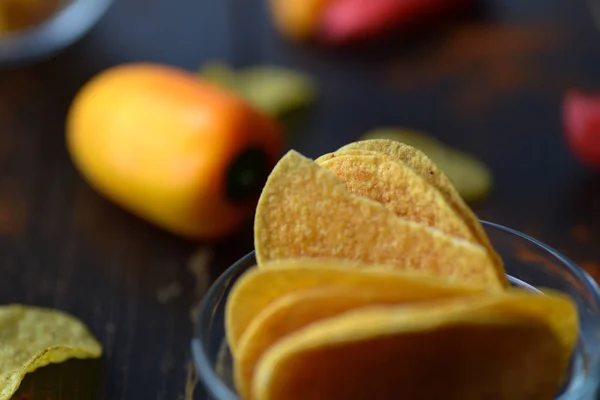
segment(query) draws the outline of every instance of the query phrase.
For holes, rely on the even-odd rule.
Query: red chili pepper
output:
[[[563,118],[565,138],[571,150],[578,159],[584,164],[595,167],[600,167],[600,94],[590,94],[575,90],[571,90],[565,95],[563,103]]]
[[[432,17],[452,11],[462,7],[472,0],[336,0],[326,7],[321,18],[320,35],[322,40],[334,44],[362,40],[380,35],[389,30],[403,27],[419,22],[428,20]]]

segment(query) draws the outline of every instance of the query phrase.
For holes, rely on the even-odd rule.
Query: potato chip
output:
[[[348,191],[357,195],[369,198],[383,204],[388,209],[398,216],[436,228],[448,234],[470,241],[475,242],[475,237],[460,215],[456,213],[439,191],[408,166],[384,154],[378,153],[358,155],[347,155],[334,153],[314,161],[318,164],[332,172],[345,184]]]
[[[448,146],[436,139],[424,133],[404,128],[377,128],[362,136],[361,140],[378,139],[386,139],[400,142],[418,149],[435,162],[440,168],[452,181],[458,192],[465,201],[478,201],[486,197],[492,189],[493,178],[490,170],[484,163],[472,155]]]
[[[71,358],[96,358],[101,356],[102,348],[83,323],[68,314],[54,310],[15,304],[0,307],[0,400],[9,400],[18,388],[25,374],[52,363],[59,363]]]
[[[235,375],[236,387],[244,399],[251,393],[251,383],[256,364],[260,358],[268,348],[282,338],[310,324],[360,307],[385,304],[396,305],[403,303],[435,300],[443,298],[452,298],[479,295],[484,295],[484,291],[457,285],[445,285],[427,278],[418,278],[407,276],[403,279],[402,273],[392,277],[384,285],[381,280],[389,278],[383,274],[377,273],[367,278],[359,288],[347,286],[327,286],[293,291],[278,298],[262,310],[251,322],[240,339],[236,354]]]
[[[254,229],[256,255],[259,265],[272,260],[292,258],[327,258],[352,260],[368,264],[381,264],[400,270],[418,270],[472,284],[480,284],[492,289],[500,289],[503,284],[486,249],[481,246],[446,234],[436,229],[399,218],[380,203],[349,193],[342,182],[331,172],[292,150],[281,159],[269,176],[258,203]]]
[[[396,141],[418,149],[435,162],[436,156],[445,151],[446,146],[437,139],[422,132],[412,129],[393,127],[383,127],[379,128],[373,129],[361,136],[360,141],[363,141],[377,139],[382,139]]]
[[[505,277],[505,273],[502,260],[493,248],[479,220],[456,190],[452,182],[448,177],[432,160],[419,150],[406,144],[391,140],[379,139],[373,139],[351,143],[342,147],[337,151],[363,150],[379,152],[390,156],[400,161],[405,163],[426,180],[440,191],[447,201],[462,218],[469,227],[478,240],[480,244],[486,247],[496,266],[498,277],[506,287],[508,284]]]
[[[226,332],[229,345],[233,355],[237,354],[237,349],[240,338],[254,318],[273,302],[282,296],[301,290],[330,287],[350,289],[356,293],[366,288],[376,288],[383,292],[396,291],[413,301],[460,295],[475,295],[483,293],[484,288],[460,284],[449,284],[447,280],[416,272],[408,271],[401,272],[384,270],[387,267],[366,265],[337,260],[305,259],[292,259],[271,262],[260,268],[254,268],[245,273],[235,284],[229,296],[226,306]]]
[[[456,189],[464,200],[473,203],[483,200],[490,195],[493,188],[493,179],[491,171],[482,161],[471,154],[455,149],[447,148],[447,151],[440,155],[438,159],[434,160],[445,172],[452,180]]]
[[[368,150],[357,148],[347,148],[349,149],[339,150],[331,153],[327,153],[315,159],[315,162],[320,165],[325,161],[342,155],[374,155],[379,154],[388,155],[381,152]]]
[[[552,399],[559,388],[568,366],[578,329],[577,312],[571,301],[561,296],[548,296],[520,293],[512,293],[457,300],[448,300],[414,305],[365,307],[314,323],[283,338],[270,347],[258,363],[253,380],[253,400],[296,399],[379,399],[388,398],[461,400],[466,399]]]

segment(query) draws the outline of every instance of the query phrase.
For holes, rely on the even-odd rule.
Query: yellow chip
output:
[[[378,154],[382,155],[388,155],[381,152],[369,150],[358,148],[348,148],[346,149],[341,149],[331,153],[327,153],[319,157],[315,161],[316,163],[321,164],[325,161],[330,159],[336,157],[343,155],[374,155]]]
[[[452,181],[457,191],[464,200],[469,202],[481,200],[487,196],[492,189],[493,177],[489,168],[481,161],[472,155],[452,147],[446,145],[437,139],[421,132],[402,128],[377,128],[362,136],[361,140],[378,139],[384,139],[393,140],[417,148],[433,161]]]
[[[565,375],[578,331],[577,311],[571,301],[561,296],[547,296],[519,293],[512,293],[473,298],[395,307],[365,307],[314,323],[283,338],[268,349],[257,365],[253,380],[253,400],[300,399],[386,399],[391,398],[460,400],[467,399],[540,400],[554,398]]]
[[[55,310],[14,304],[0,307],[0,400],[9,400],[18,388],[25,374],[52,363],[59,363],[71,358],[96,358],[101,356],[103,349],[83,323],[68,314]]]
[[[337,151],[349,151],[358,150],[379,152],[390,156],[406,164],[424,179],[437,188],[446,199],[449,205],[454,208],[457,214],[461,216],[480,244],[486,247],[496,266],[498,278],[503,281],[505,287],[508,284],[505,278],[505,273],[502,261],[491,245],[488,237],[478,219],[457,191],[452,182],[444,172],[428,157],[424,153],[417,149],[408,145],[393,140],[381,139],[371,139],[347,144]]]
[[[414,301],[445,297],[475,295],[484,293],[484,289],[478,286],[451,284],[446,280],[419,273],[407,271],[400,273],[396,271],[388,271],[381,267],[353,263],[336,260],[302,259],[293,259],[268,263],[262,268],[254,268],[245,273],[235,284],[230,293],[226,306],[226,332],[229,345],[233,355],[237,354],[239,340],[254,318],[273,302],[282,296],[299,290],[331,287],[349,289],[355,292],[359,292],[366,288],[376,288],[383,292],[401,292],[397,295]]]
[[[346,186],[349,192],[380,202],[397,216],[435,228],[446,233],[473,242],[477,242],[475,236],[459,214],[448,204],[444,196],[434,187],[407,165],[381,153],[365,154],[361,155],[332,153],[319,158],[315,162],[334,173]]]
[[[429,158],[435,161],[438,155],[446,151],[446,146],[437,139],[420,131],[404,128],[384,128],[386,127],[373,129],[361,136],[360,140],[362,141],[380,139],[395,141],[411,146],[421,151]]]
[[[486,249],[481,246],[446,234],[436,229],[400,218],[377,202],[349,193],[342,182],[332,173],[294,151],[289,151],[279,162],[270,175],[258,203],[254,229],[256,255],[259,265],[274,260],[293,258],[330,258],[356,261],[368,264],[387,265],[398,270],[418,270],[470,284],[479,284],[492,289],[498,289],[504,286]]]
[[[390,277],[377,272],[364,280],[360,287],[343,286],[343,281],[336,285],[299,290],[283,295],[264,308],[251,322],[239,340],[234,371],[236,386],[243,398],[247,398],[251,392],[251,384],[257,362],[268,348],[282,338],[310,324],[360,307],[385,304],[392,305],[470,296],[483,295],[484,291],[464,286],[450,285],[442,286],[442,282],[434,281],[430,279],[399,275]]]

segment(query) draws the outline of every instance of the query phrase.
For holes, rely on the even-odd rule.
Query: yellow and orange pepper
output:
[[[117,66],[101,73],[86,84],[76,96],[67,117],[67,146],[76,167],[90,184],[101,193],[126,209],[174,233],[188,238],[213,240],[236,232],[252,211],[268,174],[279,158],[283,149],[282,129],[277,122],[232,93],[203,80],[196,75],[173,67],[142,63]]]

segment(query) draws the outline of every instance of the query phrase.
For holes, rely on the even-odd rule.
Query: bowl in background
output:
[[[600,290],[594,280],[584,271],[553,249],[530,237],[514,230],[496,224],[481,221],[494,247],[503,260],[507,274],[512,285],[536,291],[536,288],[550,288],[564,292],[573,299],[579,312],[580,324],[579,342],[572,360],[568,378],[556,400],[587,400],[596,398],[600,377]],[[253,252],[242,258],[221,275],[211,287],[203,300],[192,343],[193,356],[201,379],[209,395],[215,400],[239,400],[233,384],[232,359],[225,338],[225,306],[229,292],[237,279],[247,270],[257,264]]]
[[[60,6],[60,8],[40,23],[29,28],[9,33],[0,38],[0,68],[7,67],[13,67],[31,63],[50,56],[70,45],[79,39],[92,28],[104,14],[112,3],[113,0],[67,0],[65,5]]]

